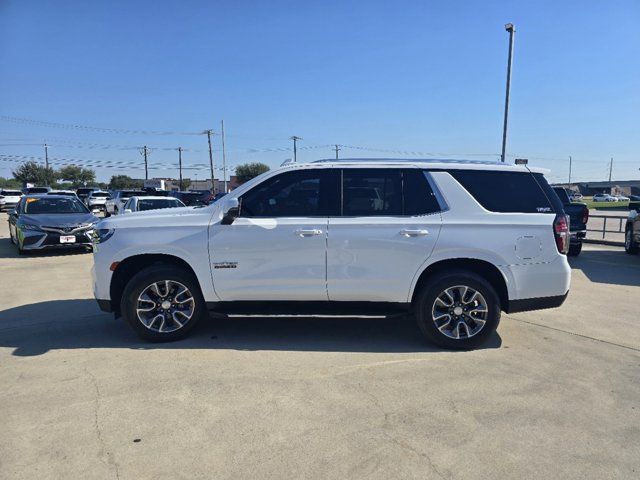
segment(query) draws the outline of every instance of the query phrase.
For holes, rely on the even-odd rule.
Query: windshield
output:
[[[142,199],[138,201],[138,210],[141,211],[156,209],[171,208],[181,207],[186,206],[178,200],[174,199]]]
[[[91,197],[96,198],[96,197],[103,198],[108,198],[109,196],[109,194],[105,192],[96,192],[91,194]]]
[[[76,198],[27,198],[24,207],[24,214],[60,214],[83,213],[88,213],[88,211],[84,205]]]
[[[45,187],[30,187],[25,190],[29,193],[48,193],[49,189]]]
[[[7,196],[21,196],[22,194],[21,192],[17,191],[10,191],[4,190],[6,191],[0,191],[0,195]]]

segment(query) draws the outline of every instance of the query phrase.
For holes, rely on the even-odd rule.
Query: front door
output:
[[[239,215],[231,225],[214,224],[211,228],[210,251],[214,289],[219,298],[223,301],[327,301],[326,276],[326,250],[328,217],[337,201],[338,177],[328,169],[314,169],[288,171],[269,178],[243,194],[239,199]]]

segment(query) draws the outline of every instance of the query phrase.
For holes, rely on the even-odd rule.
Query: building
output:
[[[201,180],[195,180],[184,178],[184,180],[186,185],[190,180],[187,190],[211,190],[211,179]],[[153,178],[153,180],[164,180],[165,190],[170,191],[179,191],[179,180],[171,178]],[[239,186],[236,176],[232,175],[227,182],[228,192]],[[215,192],[219,193],[224,191],[224,185],[223,180],[215,179]]]
[[[591,196],[598,193],[605,193],[615,195],[640,195],[640,180],[615,180],[610,181],[582,182],[576,182],[569,184],[566,183],[554,185],[570,189],[575,191],[579,191],[582,195]]]

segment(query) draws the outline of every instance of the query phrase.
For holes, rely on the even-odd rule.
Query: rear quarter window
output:
[[[449,172],[485,209],[493,212],[510,213],[551,213],[562,212],[562,206],[558,197],[548,184],[543,175],[538,173],[465,170],[453,170]]]

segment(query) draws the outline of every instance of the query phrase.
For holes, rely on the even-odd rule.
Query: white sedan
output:
[[[617,198],[611,195],[607,194],[597,194],[593,196],[593,201],[596,202],[617,202],[618,200]]]
[[[185,207],[185,204],[178,199],[173,197],[157,196],[146,196],[142,197],[134,196],[127,200],[124,206],[123,211],[124,214],[135,212],[160,209],[171,208]]]

